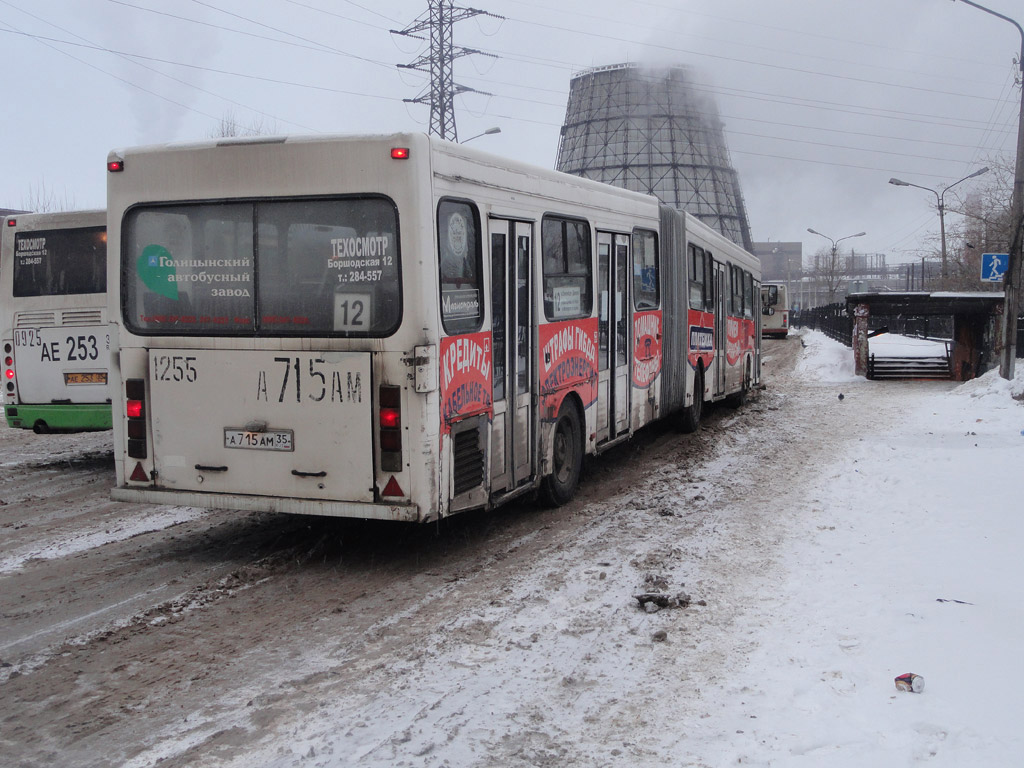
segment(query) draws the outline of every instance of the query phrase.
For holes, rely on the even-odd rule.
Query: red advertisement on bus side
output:
[[[640,388],[648,388],[654,381],[662,369],[662,314],[660,310],[635,314],[633,321],[633,384]]]
[[[728,365],[733,366],[742,358],[745,353],[754,351],[756,344],[755,337],[755,325],[752,319],[729,317],[727,321],[727,332],[726,355]]]
[[[715,351],[714,313],[690,309],[688,313],[688,341],[687,358],[690,366],[695,369],[702,361],[704,370],[708,370],[713,363]]]
[[[596,318],[591,318],[542,325],[537,329],[540,348],[540,392],[543,410],[548,418],[555,418],[564,391],[570,389],[578,392],[585,407],[589,407],[597,398],[597,372],[598,322]]]
[[[442,417],[442,434],[449,434],[452,421],[463,417],[485,413],[492,417],[493,412],[492,389],[492,364],[491,335],[488,331],[460,336],[447,337],[441,340],[439,365]]]

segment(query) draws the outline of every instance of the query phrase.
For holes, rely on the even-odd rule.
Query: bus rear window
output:
[[[401,315],[401,300],[396,209],[389,200],[374,198],[217,203],[135,208],[125,216],[123,313],[126,325],[135,332],[193,335],[328,336],[385,336],[397,329]]]
[[[13,264],[13,297],[31,297],[106,293],[106,227],[96,227],[16,232]]]

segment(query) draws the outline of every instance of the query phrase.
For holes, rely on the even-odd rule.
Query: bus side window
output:
[[[558,320],[587,317],[592,313],[592,287],[593,261],[591,247],[590,226],[586,221],[546,215],[542,222],[542,242],[544,273],[544,300],[545,314],[548,320]]]
[[[634,309],[639,310],[656,309],[660,303],[660,281],[657,236],[654,232],[643,230],[635,230],[632,237],[632,248],[634,264]]]
[[[704,310],[708,312],[715,312],[715,290],[716,292],[714,262],[711,252],[704,251],[705,278],[704,291]]]
[[[689,279],[689,306],[694,309],[701,310],[705,308],[706,281],[705,270],[705,252],[699,247],[691,243],[689,247],[688,261]]]
[[[744,316],[747,318],[753,318],[753,298],[754,294],[753,287],[753,275],[748,272],[744,272]]]
[[[483,322],[482,249],[480,239],[480,222],[477,207],[469,201],[444,199],[438,203],[437,216],[438,250],[441,298],[441,315],[444,329],[450,334],[478,332]]]

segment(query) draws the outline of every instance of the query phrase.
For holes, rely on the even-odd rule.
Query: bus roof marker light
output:
[[[10,227],[15,227],[17,223],[17,220],[13,218],[9,218],[8,220],[7,218],[7,226]]]
[[[122,172],[124,169],[124,161],[125,160],[121,159],[108,160],[107,166],[108,172],[114,173],[117,172]]]
[[[410,155],[410,149],[406,147],[393,147],[391,150],[391,159],[402,160],[409,159]]]

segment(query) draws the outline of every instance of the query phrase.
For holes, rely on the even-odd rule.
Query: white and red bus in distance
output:
[[[111,429],[111,401],[107,386],[110,351],[110,332],[107,322],[106,214],[103,210],[9,215],[4,217],[0,241],[0,347],[3,353],[3,407],[9,427],[31,429],[37,432]]]
[[[766,337],[784,338],[788,336],[790,310],[788,298],[787,286],[783,283],[762,283],[761,291],[762,334]]]
[[[120,320],[114,339],[116,500],[414,521],[425,521],[535,493],[556,504],[572,498],[584,455],[600,452],[656,419],[685,413],[698,420],[703,402],[741,394],[759,381],[759,339],[752,299],[760,278],[758,260],[688,215],[660,205],[655,198],[504,159],[417,133],[388,136],[237,139],[116,151],[108,159],[108,209],[111,223],[110,313]],[[687,309],[687,243],[698,242],[712,276],[698,315]]]

